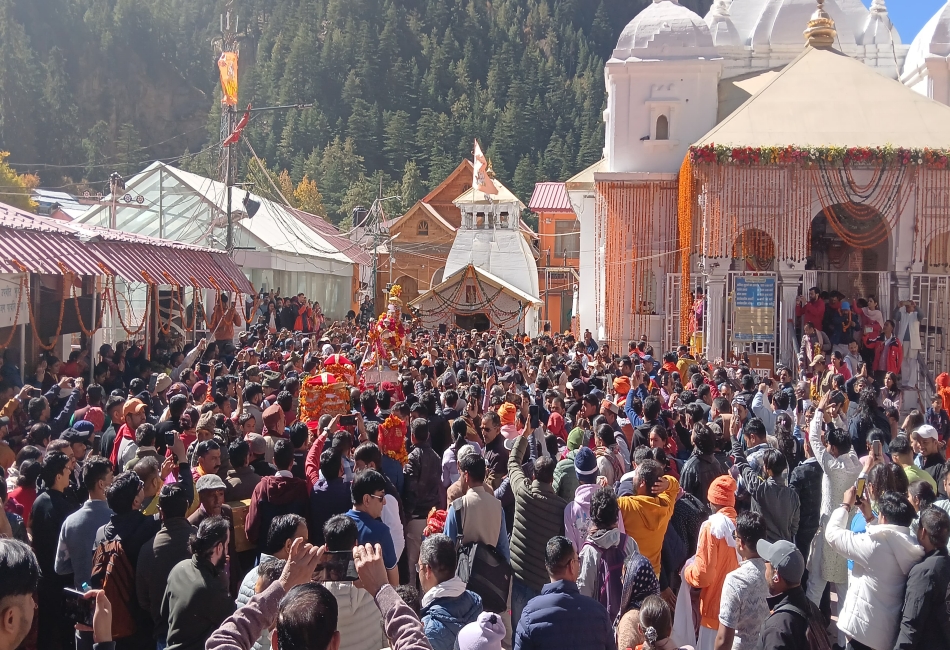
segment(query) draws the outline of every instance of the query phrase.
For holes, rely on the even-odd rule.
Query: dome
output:
[[[897,45],[902,44],[899,35],[888,14],[884,0],[873,0],[871,6],[870,13],[859,41],[863,45]]]
[[[752,42],[753,46],[766,45],[772,46],[781,45],[804,46],[805,41],[803,33],[817,8],[816,0],[773,0],[764,7],[752,34]],[[840,5],[848,4],[842,0],[825,0],[824,9],[834,21],[837,33],[837,40],[843,46],[855,44],[858,33],[862,31],[869,12],[862,7],[863,11],[859,21],[855,21],[853,16]]]
[[[716,0],[711,7],[705,18],[705,21],[709,28],[715,46],[719,47],[724,46],[743,46],[743,40],[730,16],[728,5],[726,0]]]
[[[905,75],[913,72],[924,65],[925,59],[932,54],[943,57],[950,55],[950,1],[948,1],[928,22],[913,41],[904,64],[903,71]]]
[[[717,54],[709,28],[700,16],[687,8],[680,5],[678,0],[655,0],[639,14],[624,28],[612,57],[618,59],[636,58],[640,59],[717,58]]]

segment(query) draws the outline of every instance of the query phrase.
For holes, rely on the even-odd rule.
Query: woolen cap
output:
[[[253,432],[247,434],[244,440],[248,443],[251,453],[259,455],[267,453],[267,443],[262,435]]]
[[[593,451],[585,446],[576,451],[574,461],[574,467],[578,480],[584,483],[594,482],[598,471],[596,457]]]
[[[505,636],[505,627],[499,615],[491,612],[482,612],[475,621],[466,625],[460,630],[457,641],[459,650],[501,650],[503,640]]]
[[[709,503],[721,506],[734,507],[736,500],[735,494],[737,487],[736,481],[727,474],[718,477],[711,483],[707,493],[707,499]]]

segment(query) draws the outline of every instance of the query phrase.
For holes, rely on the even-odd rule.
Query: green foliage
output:
[[[240,16],[240,107],[313,102],[314,108],[258,114],[244,134],[277,174],[286,169],[295,187],[306,177],[316,185],[329,219],[341,224],[354,202],[377,196],[380,178],[406,201],[437,185],[471,153],[475,137],[490,156],[499,179],[526,201],[537,180],[563,180],[600,159],[603,144],[604,64],[624,26],[653,0],[238,0],[231,9]],[[178,163],[202,174],[216,175],[220,93],[211,42],[227,0],[0,0],[0,149],[10,149],[11,161],[68,166],[68,174],[101,183],[113,169],[141,167],[157,157],[171,158],[195,151]],[[248,154],[242,144],[237,179],[248,176]],[[680,0],[702,15],[711,0]]]

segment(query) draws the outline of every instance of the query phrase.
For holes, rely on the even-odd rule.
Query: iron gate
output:
[[[664,288],[664,334],[663,347],[665,351],[674,350],[682,343],[681,339],[682,297],[682,273],[666,273]],[[705,277],[693,274],[690,279],[693,292],[697,288],[704,287]]]
[[[921,313],[920,335],[926,373],[930,382],[937,375],[950,369],[950,345],[948,345],[948,336],[950,328],[950,275],[914,274],[911,277],[911,298],[916,302]]]

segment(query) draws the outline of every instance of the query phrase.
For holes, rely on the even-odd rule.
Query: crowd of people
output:
[[[868,362],[860,345],[817,328],[828,309],[849,310],[833,296],[817,318],[819,293],[799,307],[809,311],[800,369],[779,366],[768,378],[745,365],[695,358],[686,346],[657,354],[644,337],[621,351],[596,342],[590,333],[529,337],[496,332],[411,330],[392,381],[350,386],[348,411],[305,418],[301,393],[330,357],[346,356],[358,367],[367,345],[368,329],[352,320],[304,332],[299,301],[292,327],[275,301],[247,331],[177,349],[103,345],[94,361],[77,351],[65,363],[46,357],[31,367],[25,384],[8,356],[0,373],[0,497],[0,645],[0,650],[86,648],[251,650],[508,649],[781,649],[840,648],[887,650],[950,648],[948,418],[950,377],[925,410],[904,408],[900,368],[889,363],[893,326]],[[847,352],[825,365],[824,336]]]

